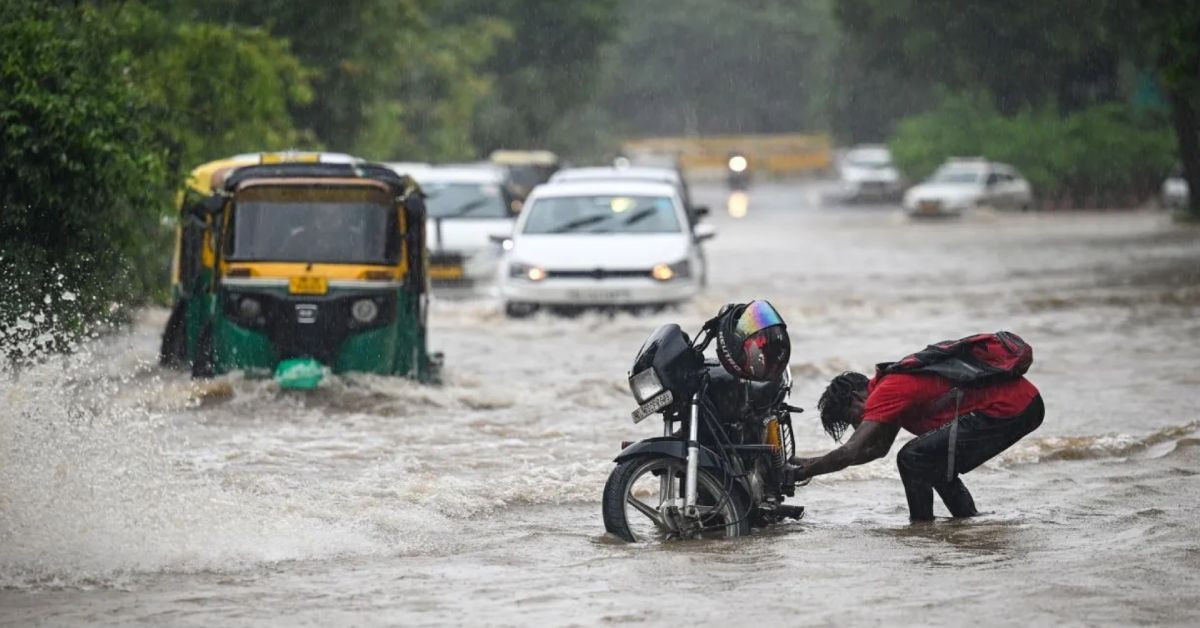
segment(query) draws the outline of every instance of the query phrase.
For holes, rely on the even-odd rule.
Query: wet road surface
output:
[[[431,344],[446,353],[446,384],[432,388],[373,375],[333,379],[313,393],[281,393],[272,383],[231,376],[200,385],[153,364],[165,311],[147,310],[128,334],[102,339],[69,359],[50,361],[0,384],[0,625],[346,625],[670,623],[728,621],[810,625],[885,624],[1197,624],[1200,610],[1200,231],[1172,224],[1161,213],[977,214],[958,221],[909,222],[894,207],[824,204],[822,184],[763,184],[730,213],[720,188],[697,186],[699,201],[711,203],[719,236],[708,246],[711,280],[706,295],[679,310],[654,314],[508,320],[488,296],[436,303]],[[1030,377],[1046,397],[1047,417],[1042,429],[964,479],[985,515],[973,520],[910,526],[893,457],[817,480],[796,494],[809,516],[735,541],[626,545],[603,535],[599,494],[621,440],[656,435],[658,424],[631,425],[625,373],[644,337],[663,321],[694,329],[724,302],[768,297],[783,312],[793,339],[794,404],[812,408],[829,377],[847,368],[864,371],[933,341],[985,330],[1016,330],[1036,348]],[[800,453],[829,448],[811,410],[796,420]]]

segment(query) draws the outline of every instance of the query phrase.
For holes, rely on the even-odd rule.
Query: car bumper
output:
[[[595,279],[552,278],[536,282],[518,279],[504,279],[501,288],[502,297],[508,302],[550,305],[569,305],[590,306],[613,305],[641,305],[675,303],[691,299],[699,290],[699,283],[694,279],[676,279],[671,281],[661,282],[649,278]]]

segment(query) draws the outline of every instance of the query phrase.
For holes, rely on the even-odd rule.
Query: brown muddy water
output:
[[[709,246],[712,280],[705,296],[676,312],[507,321],[488,295],[435,304],[432,343],[447,354],[446,384],[437,388],[365,375],[331,380],[314,393],[283,393],[267,382],[230,376],[200,386],[153,363],[165,311],[146,310],[133,329],[0,382],[0,625],[569,625],[737,622],[773,625],[919,624],[924,625],[1197,625],[1200,615],[1200,231],[1171,224],[1162,213],[993,214],[984,212],[956,221],[911,223],[892,208],[822,206],[820,185],[756,185],[741,219],[726,214],[722,189],[699,189],[721,234]],[[973,520],[909,525],[893,457],[818,480],[797,493],[809,516],[733,541],[629,545],[605,537],[600,517],[600,492],[621,440],[657,434],[654,422],[632,426],[625,373],[644,336],[667,320],[693,328],[726,301],[768,297],[783,311],[793,337],[794,404],[811,408],[829,376],[898,356],[936,340],[983,330],[1013,329],[1036,347],[1031,377],[1046,397],[1047,417],[1040,431],[965,478],[985,515]],[[814,454],[829,448],[811,413],[799,416],[798,448]]]

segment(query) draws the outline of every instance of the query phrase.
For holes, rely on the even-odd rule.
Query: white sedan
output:
[[[957,215],[974,208],[981,207],[1030,209],[1033,202],[1031,187],[1027,180],[1011,166],[981,159],[952,159],[943,165],[926,181],[909,189],[903,196],[903,207],[912,216]]]
[[[550,183],[537,187],[528,199],[513,231],[499,275],[500,290],[508,316],[525,316],[544,306],[567,308],[607,306],[634,307],[674,304],[692,298],[700,289],[706,271],[699,244],[715,235],[711,227],[703,223],[690,230],[682,201],[671,184],[622,181]]]

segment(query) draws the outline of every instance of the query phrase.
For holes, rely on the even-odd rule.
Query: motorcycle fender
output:
[[[636,442],[622,450],[614,460],[617,464],[635,457],[651,455],[664,455],[683,460],[687,459],[687,442],[683,439],[672,437],[655,437]],[[700,446],[700,467],[733,473],[716,454],[706,447]]]

